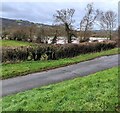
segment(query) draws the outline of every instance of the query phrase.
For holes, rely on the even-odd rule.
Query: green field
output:
[[[57,60],[43,61],[26,61],[14,64],[2,64],[2,75],[0,75],[0,78],[3,79],[9,78],[12,77],[20,76],[25,75],[30,73],[39,72],[41,71],[50,69],[59,67],[68,65],[84,61],[92,59],[98,57],[107,55],[118,54],[118,48],[114,48],[116,49],[110,49],[112,50],[105,51],[94,53],[84,54],[71,58],[66,58]]]
[[[11,47],[24,46],[29,46],[34,44],[32,43],[20,41],[10,40],[0,40],[0,45],[2,45],[2,47],[9,47],[7,46]]]
[[[72,80],[64,81],[63,82],[43,87],[30,90],[9,96],[4,97],[3,99],[2,108],[3,106],[3,111],[115,111],[115,110],[118,105],[118,67],[113,68],[95,73],[88,76],[76,78]]]

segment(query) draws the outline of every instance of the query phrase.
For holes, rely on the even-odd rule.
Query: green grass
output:
[[[3,47],[13,47],[24,46],[28,46],[33,45],[33,43],[25,42],[21,41],[9,40],[0,40],[0,45]]]
[[[105,51],[94,53],[84,54],[71,58],[66,58],[57,60],[43,61],[26,61],[14,64],[3,64],[2,67],[2,75],[0,75],[0,79],[4,79],[12,77],[20,76],[35,72],[39,72],[41,71],[50,69],[59,67],[68,65],[84,61],[92,59],[98,57],[108,55],[117,54],[118,52],[118,48],[114,48],[116,49],[110,49],[112,50]]]
[[[118,67],[113,68],[95,73],[88,76],[76,78],[72,80],[64,81],[60,83],[50,85],[30,90],[16,94],[4,97],[3,96],[2,103],[3,111],[51,111],[115,111],[115,109],[118,105]]]

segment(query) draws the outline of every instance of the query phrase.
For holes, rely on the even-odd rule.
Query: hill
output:
[[[18,20],[5,18],[0,18],[0,21],[2,24],[3,25],[0,24],[1,27],[2,26],[2,28],[6,28],[16,26],[28,26],[35,25],[39,26],[52,27],[51,25],[47,25],[38,23],[34,23],[26,20]]]
[[[39,27],[37,28],[42,27],[43,29],[47,29],[47,30],[46,34],[47,33],[50,31],[51,33],[51,31],[55,33],[52,34],[55,34],[57,28],[58,32],[59,30],[59,35],[63,35],[64,34],[65,36],[64,25],[49,25],[41,23],[37,23],[31,22],[27,20],[17,20],[13,19],[3,18],[0,17],[0,26],[2,26],[2,30],[5,30],[10,29],[14,27],[15,27],[15,28],[19,26],[23,27],[28,26],[34,26],[32,25]],[[106,32],[103,30],[93,30],[92,32],[92,36],[95,37],[106,37]],[[114,32],[113,30],[113,35],[116,36],[117,34],[117,30],[115,30]],[[79,31],[74,31],[75,33],[79,35]],[[53,31],[50,29],[55,29]]]
[[[25,20],[19,20],[4,18],[0,18],[0,26],[2,26],[2,31],[11,31],[12,29],[16,29],[18,27],[22,27],[23,28],[32,26],[36,26],[37,28],[41,28],[45,30],[46,35],[51,33],[53,35],[56,31],[57,29],[59,31],[59,35],[61,35],[65,34],[64,30],[64,26],[62,25],[49,25],[41,23],[35,23]]]

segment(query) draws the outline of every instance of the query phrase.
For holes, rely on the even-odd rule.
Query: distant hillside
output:
[[[45,25],[45,24],[32,23],[34,22],[26,21],[26,20],[14,20],[14,19],[0,18],[0,26],[2,26],[2,28],[9,28],[14,26],[31,26],[31,25],[44,26],[44,27],[53,27],[49,25]],[[2,25],[1,25],[2,24]]]
[[[47,25],[40,23],[34,23],[29,21],[23,20],[17,20],[13,19],[3,18],[0,17],[0,26],[2,26],[2,29],[9,29],[10,27],[10,29],[14,27],[20,26],[24,27],[25,26],[29,26],[36,25],[38,27],[42,26],[42,28],[49,29],[49,30],[54,28],[55,29],[54,32],[55,33],[56,28],[60,33],[59,34],[61,37],[64,33],[65,35],[64,26],[62,25],[55,25],[57,26],[53,25]],[[97,37],[105,37],[106,36],[106,32],[101,30],[93,30],[92,32],[92,36]],[[73,31],[76,32],[75,34],[79,35],[79,31]],[[117,31],[112,32],[114,33],[115,36],[117,33]]]
[[[33,26],[33,25],[39,28],[40,27],[41,27],[46,31],[44,31],[46,34],[47,36],[49,33],[50,37],[52,34],[52,36],[56,33],[56,29],[58,31],[58,35],[63,36],[61,35],[65,34],[64,30],[64,26],[62,25],[48,25],[40,23],[34,23],[29,21],[23,20],[19,20],[4,18],[0,18],[0,22],[1,20],[0,25],[1,27],[2,25],[2,30],[4,31],[16,29],[18,26],[22,27],[26,27]]]

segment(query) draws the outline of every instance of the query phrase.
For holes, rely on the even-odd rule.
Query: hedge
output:
[[[28,60],[41,60],[41,56],[46,54],[49,57],[46,59],[50,60],[53,60],[61,58],[73,57],[78,55],[88,53],[95,52],[99,52],[103,50],[106,50],[111,49],[116,47],[116,42],[112,41],[109,41],[105,42],[97,42],[89,43],[73,44],[55,45],[41,44],[37,46],[20,47],[3,47],[2,50],[2,62],[12,62]]]

